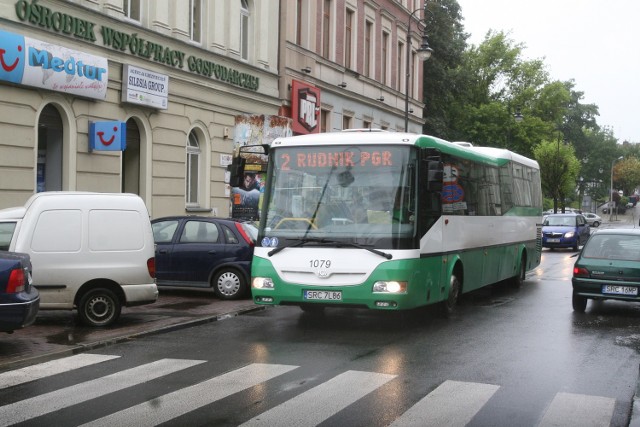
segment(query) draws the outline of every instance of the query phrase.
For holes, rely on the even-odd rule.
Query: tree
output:
[[[640,160],[634,156],[629,158],[626,158],[615,164],[614,171],[614,188],[621,189],[626,197],[635,194],[636,189],[640,186]]]
[[[457,0],[441,0],[437,2],[427,1],[428,10],[426,22],[430,45],[434,52],[430,59],[424,62],[423,96],[425,107],[423,117],[425,118],[424,133],[450,140],[457,140],[457,133],[453,130],[452,119],[455,115],[455,101],[466,92],[465,82],[461,80],[456,71],[461,63],[466,44],[467,35],[463,31],[462,18]]]
[[[576,159],[573,147],[558,140],[559,141],[544,141],[534,148],[534,155],[540,166],[542,189],[545,196],[553,198],[554,202],[554,211],[558,210],[559,202],[563,208],[565,204],[565,198],[575,190],[576,181],[580,168],[580,162]]]

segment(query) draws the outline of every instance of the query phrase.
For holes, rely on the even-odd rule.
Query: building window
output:
[[[330,59],[330,39],[331,17],[331,0],[324,0],[323,14],[322,29],[322,56],[327,59]]]
[[[302,12],[303,0],[297,0],[296,11],[296,44],[300,46],[302,45],[302,21],[303,17]]]
[[[417,83],[419,75],[417,67],[415,66],[416,62],[416,53],[412,51],[410,60],[411,60],[410,66],[410,70],[412,70],[412,75],[410,81],[410,85],[411,87],[407,89],[411,95],[412,98],[417,98],[415,89],[417,86],[416,81]]]
[[[372,40],[372,32],[373,24],[367,21],[365,25],[365,37],[364,56],[365,54],[364,61],[364,73],[366,77],[371,77],[371,54],[372,50],[371,46]]]
[[[347,69],[352,67],[352,55],[353,33],[353,20],[354,12],[347,9],[345,19],[345,29],[344,52],[345,57],[344,60],[344,65]]]
[[[200,168],[199,168],[201,152],[197,136],[194,130],[192,130],[189,135],[186,150],[186,204],[189,206],[199,206],[199,180]]]
[[[403,59],[404,45],[402,42],[398,42],[397,61],[397,80],[396,87],[398,91],[402,91],[403,85],[402,86],[403,74]]]
[[[240,32],[240,49],[241,59],[248,61],[249,57],[248,50],[249,52],[249,9],[247,0],[241,0]]]
[[[329,117],[329,112],[330,111],[322,109],[324,110],[321,110],[320,119],[320,131],[324,133],[325,132],[327,132]]]
[[[387,32],[383,32],[382,35],[381,58],[382,63],[381,64],[381,83],[387,85],[388,60],[388,53],[389,35]]]
[[[363,120],[363,128],[366,129],[371,129],[371,122],[367,120]]]
[[[128,18],[139,22],[141,20],[140,5],[140,0],[123,0],[123,8],[125,16]]]
[[[342,128],[343,130],[350,129],[351,127],[351,120],[352,118],[343,114],[343,124]]]
[[[202,10],[202,0],[190,0],[190,40],[199,43],[201,42]]]

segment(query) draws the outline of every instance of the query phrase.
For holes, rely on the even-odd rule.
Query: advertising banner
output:
[[[16,34],[0,30],[0,80],[45,89],[96,99],[105,99],[108,81],[108,63],[107,59]]]
[[[320,116],[320,89],[309,84],[295,80],[292,80],[292,98],[291,103],[292,107],[292,121],[293,119],[292,130],[297,134],[307,134],[320,132],[319,120]]]
[[[103,121],[99,122],[89,122],[89,147],[91,151],[124,151],[126,148],[126,123],[119,121]]]
[[[158,109],[168,109],[169,76],[153,72],[152,71],[126,64],[123,67],[123,84],[121,101],[150,107]]]

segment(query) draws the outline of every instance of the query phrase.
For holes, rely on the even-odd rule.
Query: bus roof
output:
[[[371,132],[365,131],[335,132],[323,133],[277,138],[270,144],[272,148],[285,147],[324,145],[338,145],[353,144],[374,145],[381,144],[414,145],[424,148],[430,147],[438,149],[444,153],[471,160],[499,166],[511,161],[537,169],[539,165],[536,161],[505,149],[489,147],[467,146],[463,144],[450,142],[433,136],[399,132],[387,132],[375,131]]]

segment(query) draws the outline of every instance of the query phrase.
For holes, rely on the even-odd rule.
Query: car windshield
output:
[[[582,257],[587,258],[612,259],[635,261],[640,261],[640,236],[633,235],[613,234],[593,234],[583,249]]]
[[[575,226],[576,222],[575,217],[563,216],[548,216],[545,221],[544,225],[553,226]]]

